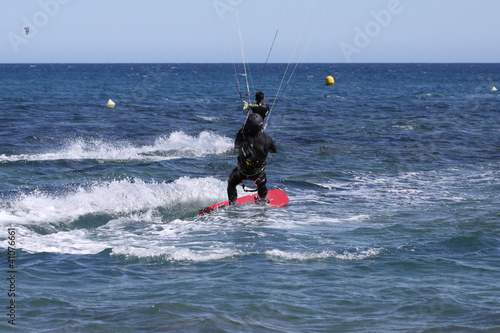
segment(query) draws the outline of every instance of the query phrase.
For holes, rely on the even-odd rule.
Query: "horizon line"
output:
[[[230,65],[237,64],[241,65],[246,64],[259,64],[263,65],[268,64],[297,64],[297,62],[289,62],[291,63],[283,62],[245,62],[247,63],[239,62],[0,62],[0,65],[30,65],[59,64],[63,65],[65,64],[69,65],[78,64],[104,64],[108,65],[113,64],[174,64],[226,64]],[[500,62],[303,62],[299,64],[328,64],[345,65],[368,64],[500,64]]]

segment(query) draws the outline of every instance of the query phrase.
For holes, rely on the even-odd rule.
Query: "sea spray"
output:
[[[87,160],[85,159],[108,161],[124,161],[128,160],[147,161],[157,161],[190,157],[200,157],[211,155],[223,154],[232,148],[232,139],[225,137],[213,132],[209,132],[205,131],[196,136],[191,136],[179,130],[168,135],[163,135],[157,138],[153,145],[138,145],[131,142],[123,141],[110,141],[106,139],[81,137],[70,139],[64,144],[62,148],[52,151],[28,154],[12,155],[8,155],[4,154],[0,155],[0,162],[29,161],[72,160]]]

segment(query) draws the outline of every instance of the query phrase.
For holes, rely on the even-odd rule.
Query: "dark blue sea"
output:
[[[0,296],[0,331],[52,332],[500,332],[500,94],[492,88],[500,85],[500,64],[290,64],[250,64],[245,75],[242,64],[0,64],[0,243],[1,247]],[[268,156],[267,171],[269,189],[283,188],[291,202],[283,208],[250,205],[223,209],[199,217],[200,208],[226,200],[226,179],[237,163],[232,140],[245,119],[239,92],[246,99],[262,89],[272,110],[266,132],[275,140],[278,152]],[[328,74],[335,78],[334,86],[324,85]],[[117,104],[115,108],[105,107],[109,98]]]

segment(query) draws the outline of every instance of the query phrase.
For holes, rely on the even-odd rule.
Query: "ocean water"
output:
[[[44,332],[500,332],[500,95],[491,88],[500,85],[500,64],[304,64],[296,67],[276,64],[250,64],[246,78],[241,65],[223,64],[0,64],[0,244],[2,256],[0,292],[0,331]],[[244,120],[237,81],[244,97],[263,89],[267,103],[274,106],[266,132],[275,139],[278,152],[268,157],[267,175],[270,188],[283,188],[291,202],[283,208],[245,206],[223,209],[202,217],[197,210],[226,199],[226,181],[237,160],[232,148],[234,136]],[[335,86],[324,86],[326,75],[335,77]],[[108,98],[116,102],[115,109],[105,107]]]

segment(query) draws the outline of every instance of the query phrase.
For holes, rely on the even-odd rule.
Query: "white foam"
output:
[[[44,252],[53,253],[76,254],[80,255],[95,254],[105,250],[108,246],[107,242],[99,241],[90,237],[87,230],[81,230],[63,231],[45,235],[41,235],[33,232],[21,227],[22,228],[18,228],[18,248],[30,253],[39,253]]]
[[[118,228],[115,226],[103,232],[106,228],[95,230],[79,230],[65,231],[44,235],[37,234],[22,227],[18,228],[18,248],[30,253],[37,253],[44,252],[83,255],[97,254],[106,249],[112,249],[111,255],[122,255],[128,258],[148,258],[172,261],[190,261],[199,262],[226,259],[241,253],[226,247],[206,246],[199,245],[195,248],[190,248],[185,245],[179,246],[168,245],[175,240],[174,234],[170,235],[167,239],[160,237],[158,231],[152,229],[162,229],[157,223],[154,227],[145,225],[142,232],[135,233],[128,231],[125,224]],[[1,245],[7,247],[6,240]]]
[[[357,249],[353,252],[345,250],[343,253],[338,253],[335,251],[323,251],[318,253],[302,252],[288,252],[280,250],[274,249],[275,250],[266,251],[266,256],[271,259],[284,260],[294,260],[303,261],[310,260],[331,259],[331,258],[343,260],[361,260],[376,256],[380,254],[382,250],[381,248],[369,248],[364,250]]]
[[[197,210],[204,206],[203,202],[212,203],[225,199],[225,182],[212,178],[194,178],[182,177],[171,183],[145,182],[138,179],[114,181],[98,184],[64,195],[50,195],[38,192],[25,195],[11,202],[2,202],[0,207],[0,231],[1,247],[7,248],[7,226],[17,228],[18,248],[31,253],[47,252],[85,255],[98,253],[106,249],[111,249],[113,254],[140,258],[151,257],[159,257],[163,260],[176,260],[202,261],[217,260],[232,256],[236,253],[232,246],[219,246],[213,242],[193,242],[199,232],[204,234],[217,233],[219,229],[207,220],[197,218]],[[103,214],[105,219],[102,226],[81,228],[70,224],[74,220],[88,214]],[[193,218],[185,220],[164,221],[164,213],[158,214],[158,208],[167,211],[181,207],[193,211]],[[48,224],[43,233],[38,232],[39,228]]]
[[[124,255],[128,257],[149,258],[159,257],[169,261],[189,261],[200,262],[218,260],[231,258],[240,253],[239,252],[225,248],[214,249],[194,250],[184,247],[167,246],[154,248],[153,250],[149,248],[142,248],[131,246],[118,246],[113,248],[112,255]]]
[[[394,128],[401,129],[409,131],[413,131],[417,128],[413,125],[393,125],[392,127]]]
[[[239,250],[232,237],[226,237],[242,227],[252,227],[255,222],[254,216],[233,221],[227,217],[227,212],[221,211],[219,215],[198,217],[198,209],[213,203],[226,200],[226,182],[211,177],[203,178],[194,178],[182,177],[173,182],[148,182],[138,179],[125,179],[93,184],[68,193],[50,194],[37,191],[19,197],[9,201],[0,201],[0,233],[0,247],[7,247],[6,226],[16,227],[18,239],[18,248],[29,253],[39,253],[44,252],[83,255],[97,254],[105,250],[110,250],[112,255],[151,260],[200,262],[225,259],[244,254]],[[178,219],[179,210],[182,214],[192,212],[191,217]],[[266,233],[261,230],[261,236],[266,238]],[[92,225],[95,221],[101,225]],[[96,219],[88,214],[95,214]]]
[[[323,188],[333,190],[339,188],[343,190],[335,193],[335,197],[347,197],[360,198],[378,205],[381,203],[399,207],[404,204],[421,204],[428,203],[435,204],[436,200],[460,202],[464,200],[463,191],[450,191],[450,189],[456,189],[458,184],[463,182],[464,174],[455,170],[445,170],[438,172],[434,171],[410,172],[393,175],[383,175],[372,173],[360,174],[354,177],[352,182],[348,183],[344,182],[332,182],[317,184]],[[311,197],[306,198],[311,202],[318,202],[326,198],[313,193]],[[480,178],[480,182],[484,181],[484,178]],[[469,176],[464,178],[468,181]],[[474,174],[472,178],[478,175]]]
[[[87,187],[81,187],[73,192],[58,195],[45,193],[38,191],[23,195],[9,202],[0,202],[0,225],[41,223],[70,222],[87,214],[129,214],[142,210],[153,209],[159,207],[171,207],[177,204],[188,203],[198,204],[222,201],[225,197],[225,182],[210,177],[206,178],[196,178],[182,177],[171,183],[163,182],[146,182],[140,179],[129,179],[100,183]]]
[[[111,249],[111,255],[124,256],[128,259],[132,258],[174,261],[186,261],[201,262],[231,258],[237,255],[241,255],[241,251],[235,250],[232,243],[216,242],[200,240],[196,235],[200,230],[205,236],[210,229],[213,233],[218,229],[210,224],[197,223],[200,221],[178,221],[166,224],[162,222],[160,217],[145,213],[116,219],[109,221],[106,225],[93,229],[84,229],[56,232],[42,235],[30,230],[23,226],[17,226],[17,244],[18,248],[30,253],[37,253],[44,252],[83,255],[97,254],[107,249]],[[7,239],[0,245],[7,247]]]
[[[369,215],[361,214],[360,215],[344,216],[335,217],[311,211],[293,211],[293,221],[288,220],[286,216],[280,216],[280,211],[278,211],[273,218],[267,218],[268,228],[291,230],[293,228],[299,228],[305,226],[324,226],[333,225],[348,224],[355,227],[355,223],[363,223],[371,218]],[[329,213],[333,215],[334,211]],[[282,213],[286,215],[286,212]]]
[[[215,116],[205,116],[197,115],[196,117],[207,121],[212,121],[223,120],[226,118]]]
[[[45,153],[12,155],[8,156],[4,154],[0,155],[0,162],[5,161],[9,162],[20,161],[74,160],[93,159],[102,160],[144,160],[153,161],[187,157],[200,157],[212,154],[221,154],[233,148],[232,139],[225,137],[213,132],[204,131],[197,136],[191,136],[181,131],[174,132],[167,136],[162,136],[156,139],[154,144],[135,147],[132,143],[124,141],[120,142],[110,142],[100,139],[95,139],[79,138],[72,140],[60,150]]]

